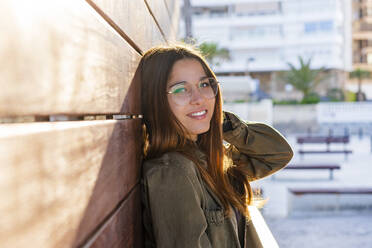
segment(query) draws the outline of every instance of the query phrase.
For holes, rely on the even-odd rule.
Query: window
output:
[[[307,34],[311,34],[321,32],[331,32],[333,29],[333,21],[329,21],[331,20],[327,21],[313,22],[310,22],[304,23],[304,32]]]
[[[246,15],[250,16],[253,15],[268,15],[277,14],[281,13],[281,3],[273,2],[263,2],[261,3],[258,1],[254,3],[238,3],[234,5],[234,11],[237,15],[241,16]]]
[[[320,31],[324,31],[329,32],[327,31],[332,31],[333,27],[333,22],[331,21],[323,21],[319,23],[319,27]]]
[[[305,33],[312,33],[316,32],[317,28],[317,27],[316,23],[312,22],[313,23],[305,23]]]
[[[372,53],[368,53],[367,56],[367,64],[372,64]]]

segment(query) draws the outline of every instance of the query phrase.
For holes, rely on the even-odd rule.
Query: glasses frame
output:
[[[209,98],[204,96],[200,91],[199,87],[197,87],[197,89],[199,92],[199,93],[203,98],[208,99],[212,99],[216,97],[218,93],[219,89],[218,85],[220,84],[219,81],[218,81],[213,77],[207,77],[203,79],[198,82],[198,84],[207,79],[213,79],[215,81],[216,85],[216,91],[213,97]],[[190,100],[193,92],[193,90],[192,89],[188,95],[188,96]],[[166,93],[172,95],[176,94],[176,93],[168,91],[166,91]],[[187,104],[188,103],[183,104],[180,104],[175,101],[176,104],[183,106]]]

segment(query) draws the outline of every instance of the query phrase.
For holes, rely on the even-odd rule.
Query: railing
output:
[[[372,102],[338,102],[336,103],[319,103],[317,106],[317,119],[318,123],[372,123]]]

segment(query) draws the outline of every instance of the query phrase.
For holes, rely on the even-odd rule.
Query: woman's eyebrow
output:
[[[184,84],[188,82],[186,81],[178,81],[180,82],[175,82],[169,85],[168,88],[170,88],[178,84]],[[198,79],[200,80],[202,80],[209,77],[207,76],[203,76]]]
[[[181,81],[173,83],[167,87],[170,88],[174,86],[180,84],[184,84],[188,82],[186,81]]]

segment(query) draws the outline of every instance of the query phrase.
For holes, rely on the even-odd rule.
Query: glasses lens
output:
[[[170,90],[172,99],[176,104],[180,105],[184,105],[189,101],[189,97],[191,90],[190,85],[186,83],[181,83],[173,86]]]
[[[180,83],[171,87],[169,91],[172,101],[179,105],[185,105],[189,102],[191,98],[194,93],[191,85],[187,83]],[[213,98],[217,95],[218,89],[218,82],[213,78],[206,78],[199,82],[198,89],[199,93],[205,98],[209,99]]]
[[[199,90],[202,95],[207,98],[213,98],[217,95],[218,89],[217,81],[213,78],[206,78],[201,81],[199,85]]]

